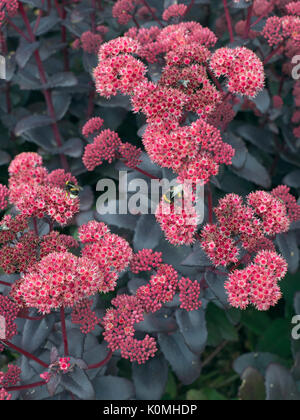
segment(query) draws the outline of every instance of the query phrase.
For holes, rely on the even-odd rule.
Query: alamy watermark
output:
[[[294,80],[299,80],[300,78],[300,55],[297,55],[292,58],[292,63],[294,66],[292,70],[292,76]]]
[[[172,180],[166,179],[152,179],[150,183],[141,178],[136,178],[129,181],[129,175],[127,171],[119,171],[119,179],[117,182],[111,179],[103,179],[98,182],[96,190],[102,193],[96,202],[97,212],[101,215],[109,214],[114,215],[142,215],[155,214],[161,200],[163,201],[162,211],[166,214],[180,214],[184,213],[191,216],[191,224],[195,224],[195,215],[196,213],[198,225],[204,222],[204,186],[202,181],[194,183],[188,180],[184,181],[183,184],[179,184],[176,178]]]
[[[0,316],[0,340],[5,340],[6,338],[6,321],[4,317],[2,316]]]
[[[6,63],[5,56],[4,58],[1,54],[0,57],[0,79],[4,79],[5,81],[6,77]]]
[[[300,315],[297,315],[292,318],[292,324],[296,326],[292,329],[292,338],[295,340],[299,340],[300,338]]]

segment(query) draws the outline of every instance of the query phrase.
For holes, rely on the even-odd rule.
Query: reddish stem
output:
[[[12,284],[9,283],[4,281],[0,281],[0,284],[5,286],[12,287]]]
[[[263,64],[266,65],[275,55],[279,53],[279,52],[283,46],[285,42],[286,41],[282,41],[278,46],[276,49],[275,49],[264,59]]]
[[[111,350],[110,350],[108,354],[104,360],[98,363],[93,365],[90,365],[86,368],[89,370],[99,368],[105,365],[111,360],[112,356],[112,354],[113,354]]]
[[[8,18],[6,18],[7,23],[21,36],[28,42],[30,43],[31,41],[31,39],[19,28]]]
[[[228,0],[223,0],[223,4],[224,6],[226,19],[229,33],[230,37],[230,42],[232,43],[234,42],[234,38],[233,31],[232,22],[228,6],[227,1]]]
[[[96,6],[97,8],[96,0],[92,0],[92,6],[93,10],[91,14],[91,20],[92,32],[95,33],[96,31]]]
[[[32,354],[23,349],[22,349],[8,341],[4,340],[1,340],[4,344],[17,352],[34,361],[39,364],[45,368],[49,368],[48,364],[47,364]]]
[[[138,30],[139,28],[140,30],[140,26],[134,14],[132,17],[132,19],[135,24]]]
[[[45,381],[39,381],[41,382],[37,382],[30,384],[26,385],[14,386],[5,388],[5,390],[9,392],[18,391],[35,388],[41,386],[43,386],[47,384]]]
[[[68,342],[67,337],[66,325],[65,318],[65,311],[64,307],[61,307],[60,312],[61,318],[62,336],[63,334],[64,350],[65,356],[68,356],[69,354]]]
[[[251,26],[252,27],[256,25],[270,13],[268,12],[271,12],[274,6],[275,0],[273,0],[269,6],[268,4],[268,7],[266,9],[259,18],[252,23]]]
[[[193,6],[195,2],[195,0],[191,0],[191,1],[185,13],[186,16],[188,13],[189,13]]]
[[[121,155],[117,155],[117,158],[126,166],[130,169],[136,170],[138,172],[150,178],[151,179],[159,180],[161,179],[157,177],[137,167],[132,167],[127,165],[127,161],[123,160]]]
[[[248,12],[246,25],[244,35],[244,39],[248,39],[249,34],[250,30],[251,20],[253,12],[254,5],[254,1],[250,7],[249,6]]]
[[[53,103],[52,98],[51,92],[47,89],[43,89],[43,92],[46,102],[49,116],[53,119],[52,128],[54,137],[58,147],[60,147],[63,145],[56,119],[55,111]],[[19,2],[19,10],[25,24],[28,33],[30,37],[30,42],[34,43],[36,39],[31,27],[30,23],[25,11],[23,4]],[[38,50],[37,49],[34,53],[35,58],[39,72],[40,78],[43,85],[47,85],[47,79],[45,70]],[[64,168],[67,172],[71,172],[65,155],[60,154],[61,161]]]
[[[142,1],[144,5],[148,10],[150,14],[151,14],[153,19],[158,23],[161,28],[163,28],[163,25],[154,12],[150,6],[147,2],[146,0],[142,0]]]

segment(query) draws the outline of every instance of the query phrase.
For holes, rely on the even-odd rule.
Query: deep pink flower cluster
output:
[[[139,60],[129,54],[137,53],[139,45],[135,40],[127,37],[122,38],[117,38],[101,46],[99,53],[99,63],[94,72],[95,83],[97,92],[102,96],[109,98],[116,95],[119,91],[124,94],[132,94],[133,90],[138,86],[140,82],[145,80],[146,68],[144,64]]]
[[[178,274],[171,265],[162,264],[157,270],[155,274],[151,277],[150,282],[146,285],[139,288],[136,293],[136,296],[146,312],[154,312],[158,311],[162,307],[164,303],[171,302],[174,297],[178,287]]]
[[[114,307],[108,310],[103,320],[105,330],[103,334],[107,342],[109,347],[112,351],[121,350],[121,355],[132,362],[136,362],[140,364],[144,363],[150,358],[154,356],[157,350],[155,339],[147,334],[143,340],[139,340],[134,337],[135,332],[134,328],[135,324],[144,320],[144,309],[136,296],[120,295],[111,301]]]
[[[8,364],[6,373],[0,372],[0,387],[6,388],[9,386],[15,386],[20,380],[21,371],[20,367],[16,366],[17,365]]]
[[[139,166],[142,162],[141,158],[142,152],[142,150],[131,144],[126,142],[121,144],[118,150],[118,153],[120,157],[120,159],[124,161],[128,167],[134,169]]]
[[[8,200],[9,192],[8,188],[4,185],[0,184],[0,211],[6,209],[8,204]]]
[[[39,253],[40,259],[54,252],[66,252],[73,248],[78,248],[79,244],[72,236],[60,234],[56,231],[51,231],[48,235],[44,235],[41,239],[39,245]]]
[[[290,193],[290,188],[284,185],[282,185],[272,190],[271,194],[280,200],[284,203],[287,209],[288,215],[288,217],[291,222],[295,222],[299,220],[300,220],[300,206],[297,202],[295,197],[291,194]]]
[[[100,130],[103,125],[104,121],[102,118],[98,117],[94,117],[87,121],[83,128],[82,127],[82,132],[83,136],[87,138],[96,132]]]
[[[60,253],[52,253],[43,258],[39,263],[32,267],[30,271],[23,276],[12,293],[13,297],[23,300],[25,306],[38,309],[41,313],[50,313],[52,309],[57,309],[61,307],[73,307],[77,302],[102,290],[104,278],[95,262],[84,257],[79,258],[67,252]]]
[[[297,16],[288,15],[290,16],[279,17],[277,16],[270,17],[267,21],[265,26],[262,32],[262,34],[267,40],[270,46],[274,46],[289,40],[296,46],[299,48],[300,44],[300,18]]]
[[[62,357],[64,358],[59,358],[58,363],[59,369],[64,373],[68,372],[70,370],[71,366],[70,359],[71,361],[70,357]]]
[[[118,276],[118,274],[125,270],[129,266],[132,255],[132,250],[127,241],[115,234],[107,233],[104,237],[93,243],[86,245],[82,251],[82,255],[87,258],[92,259],[98,266],[104,277],[101,287],[102,293],[107,293],[115,289]]]
[[[160,252],[154,252],[153,250],[149,249],[143,249],[134,255],[131,261],[130,268],[130,269],[134,274],[138,274],[141,272],[151,271],[154,269],[158,268],[162,263],[162,253]]]
[[[39,242],[39,238],[32,230],[23,234],[17,241],[13,243],[9,243],[0,248],[0,266],[5,273],[10,274],[21,272],[27,272],[37,261],[37,247]]]
[[[82,333],[87,334],[94,330],[97,325],[100,324],[100,320],[95,313],[91,308],[93,303],[91,299],[90,301],[86,299],[76,304],[72,311],[72,323],[80,325],[80,329]]]
[[[116,132],[107,129],[107,130],[102,131],[99,135],[95,137],[93,143],[86,146],[85,151],[83,158],[83,162],[86,167],[89,171],[93,171],[96,167],[102,165],[104,160],[105,160],[111,163],[117,158],[117,152],[121,144],[121,140]]]
[[[113,7],[112,12],[113,17],[117,19],[120,24],[125,25],[131,20],[136,13],[137,11],[137,6],[143,3],[139,0],[117,0]]]
[[[90,31],[85,31],[87,32],[82,33],[81,37],[73,42],[72,46],[74,49],[78,49],[82,48],[83,50],[84,51],[90,54],[97,54],[101,45],[102,44],[104,40],[101,34],[97,33],[94,33]]]
[[[230,92],[247,96],[251,98],[256,96],[263,88],[265,79],[263,62],[258,58],[254,52],[244,47],[239,47],[234,49],[226,48],[220,48],[214,53],[211,59],[210,66],[218,78],[222,75],[228,77],[228,88]]]
[[[19,312],[19,308],[18,307],[12,300],[5,296],[1,295],[0,296],[0,314],[5,320],[5,334],[6,340],[10,340],[11,338],[17,334],[17,328],[15,322],[16,319]],[[4,348],[3,346],[0,342],[0,353]]]
[[[168,21],[172,18],[177,18],[182,17],[186,14],[187,10],[187,6],[183,4],[174,4],[165,9],[163,14],[163,16],[162,14],[163,20]]]
[[[69,180],[77,184],[76,179],[62,170],[57,170],[52,173],[48,174],[47,170],[42,165],[42,159],[38,154],[32,153],[22,153],[13,160],[9,168],[10,177],[9,184],[9,200],[21,213],[24,217],[37,217],[41,218],[47,216],[62,225],[66,224],[79,210],[79,199],[71,197],[66,191],[64,183]]]
[[[101,288],[102,293],[107,293],[115,289],[119,273],[123,271],[129,266],[133,253],[131,248],[126,240],[115,234],[111,234],[107,226],[102,223],[92,221],[83,226],[79,230],[79,237],[82,242],[87,244],[82,251],[83,256],[92,260],[97,263],[99,269],[103,276],[103,282]]]
[[[200,293],[200,284],[196,279],[194,282],[188,278],[182,278],[179,282],[179,298],[181,303],[180,307],[181,309],[185,309],[187,311],[191,311],[199,309],[200,306],[201,308],[202,303],[199,299]]]
[[[219,201],[219,206],[214,209],[217,219],[217,224],[213,225],[207,225],[203,230],[201,236],[201,244],[203,248],[212,261],[215,266],[221,265],[225,266],[237,262],[240,254],[240,244],[250,253],[256,252],[262,249],[273,249],[272,244],[267,236],[272,237],[279,233],[287,232],[289,228],[291,220],[288,216],[288,203],[291,203],[291,215],[298,215],[300,207],[283,186],[271,193],[260,191],[250,194],[247,198],[247,205],[243,205],[243,199],[237,195],[233,194],[229,194],[224,198]],[[286,198],[284,200],[279,196],[281,195]]]
[[[162,263],[161,253],[154,252],[148,249],[144,249],[135,254],[131,262],[131,271],[136,274],[142,272],[153,271],[150,280],[145,286],[139,287],[134,296],[124,295],[120,295],[112,301],[114,308],[108,309],[103,321],[103,325],[105,329],[104,336],[111,350],[114,351],[120,349],[122,357],[128,358],[139,363],[144,363],[151,357],[153,357],[157,350],[155,339],[148,335],[142,340],[138,340],[134,338],[135,332],[135,325],[144,320],[144,313],[153,313],[162,308],[163,304],[171,302],[178,291],[181,304],[181,308],[190,311],[197,309],[201,306],[200,295],[200,285],[197,281],[193,282],[187,278],[183,278],[179,279],[179,275],[173,267],[167,264]]]
[[[17,12],[19,7],[19,3],[18,0],[0,0],[0,26],[1,26],[5,18],[5,9],[7,13],[10,17],[11,17],[15,16]]]
[[[287,209],[284,203],[280,202],[276,197],[266,192],[262,191],[257,191],[249,195],[247,199],[249,205],[253,207],[256,213],[262,221],[262,227],[266,235],[270,236],[278,234],[284,232],[288,232],[290,225],[290,221],[287,214]]]
[[[275,306],[281,297],[281,292],[277,282],[285,276],[287,269],[287,263],[281,256],[273,252],[267,251],[261,251],[255,258],[254,263],[243,270],[237,270],[230,274],[229,279],[225,285],[226,290],[228,294],[230,304],[234,307],[242,309],[246,309],[249,304],[254,305],[259,311],[267,311],[271,306]]]
[[[269,0],[256,0],[254,3],[253,7],[253,11],[254,15],[258,16],[258,17],[262,15],[267,11],[268,11],[271,13],[274,9],[274,2],[270,2]]]
[[[198,119],[197,121],[188,126],[181,127],[177,124],[172,124],[172,129],[168,129],[154,124],[149,124],[143,136],[143,142],[148,153],[151,159],[162,167],[167,167],[172,169],[179,175],[179,181],[190,180],[194,182],[200,182],[207,183],[211,176],[218,174],[220,164],[225,164],[230,165],[234,154],[234,149],[229,145],[223,142],[220,131],[216,128],[210,125],[202,119]]]
[[[28,228],[28,222],[27,218],[22,215],[16,215],[15,219],[11,215],[7,215],[2,218],[2,219],[0,223],[0,244],[4,244],[12,241],[16,239],[18,233],[24,232],[24,230]]]
[[[142,150],[129,143],[123,143],[117,133],[108,129],[101,132],[94,138],[93,143],[86,146],[83,158],[83,163],[89,171],[93,171],[98,166],[102,165],[104,160],[111,163],[117,158],[125,161],[126,165],[132,168],[137,167],[141,162],[141,158]],[[103,122],[102,118],[93,118],[84,125],[82,132],[84,136],[88,138],[91,135],[101,130]]]
[[[198,217],[196,209],[193,204],[192,200],[184,196],[184,203],[172,204],[168,203],[163,197],[157,209],[155,214],[157,222],[159,223],[167,239],[171,244],[179,246],[182,245],[190,245],[195,242],[195,235],[197,231],[198,223]]]
[[[218,265],[226,266],[230,263],[234,263],[238,262],[239,250],[236,245],[234,240],[223,233],[221,228],[216,225],[206,225],[202,231],[201,236],[201,244],[203,248],[215,266],[220,266]]]

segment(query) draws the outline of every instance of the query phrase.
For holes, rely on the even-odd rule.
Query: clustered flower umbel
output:
[[[7,392],[5,388],[9,388],[8,387],[17,385],[20,380],[21,370],[18,366],[10,364],[8,364],[6,373],[0,371],[0,400],[10,400],[12,399],[12,395]]]
[[[101,131],[104,121],[99,117],[93,117],[84,126],[82,130],[83,136],[93,141],[86,146],[83,158],[83,163],[89,171],[93,171],[98,166],[102,165],[104,161],[111,163],[117,158],[123,160],[129,167],[134,168],[141,163],[141,158],[142,150],[129,143],[123,143],[118,134],[112,130],[108,129]]]
[[[107,293],[115,289],[118,276],[129,264],[132,257],[132,251],[128,243],[117,235],[111,234],[106,225],[96,222],[90,222],[79,229],[79,237],[84,246],[81,257],[77,257],[68,251],[67,247],[76,246],[76,241],[70,239],[64,235],[59,239],[52,233],[44,238],[42,245],[42,258],[35,265],[28,267],[27,271],[13,287],[11,295],[18,304],[31,308],[35,308],[45,314],[62,307],[76,307],[74,318],[75,322],[79,322],[76,316],[76,311],[78,312],[78,304],[97,293]]]
[[[181,278],[173,267],[162,262],[162,254],[148,249],[143,249],[133,256],[130,267],[133,273],[138,274],[142,272],[150,272],[151,276],[148,284],[139,288],[134,296],[130,296],[125,294],[119,295],[112,301],[113,307],[107,310],[106,314],[103,320],[103,324],[105,331],[103,335],[108,343],[109,348],[113,351],[120,350],[122,357],[130,360],[131,362],[144,363],[157,352],[157,348],[155,339],[147,334],[143,339],[139,339],[135,338],[135,324],[143,321],[145,314],[155,312],[162,308],[163,304],[170,302],[174,299],[176,293],[178,293],[181,304],[180,308],[190,311],[196,310],[201,306],[200,295],[200,284],[187,278]]]
[[[178,176],[179,180],[188,179],[206,184],[213,175],[218,174],[220,164],[231,165],[234,149],[222,140],[219,129],[209,124],[207,118],[223,101],[223,93],[218,90],[211,81],[208,72],[213,72],[218,76],[225,75],[228,79],[228,91],[253,98],[264,87],[264,71],[262,63],[252,51],[246,48],[226,49],[219,49],[212,55],[209,49],[215,46],[217,39],[213,32],[195,22],[185,22],[160,28],[156,27],[138,29],[133,27],[124,36],[103,44],[98,52],[99,63],[94,72],[96,90],[102,96],[109,98],[120,93],[130,96],[134,112],[142,112],[147,117],[147,128],[143,135],[143,142],[146,150],[153,161],[161,166],[173,169]],[[121,141],[115,133],[105,129],[87,148],[83,160],[88,169],[92,170],[104,160],[112,161],[118,154]],[[164,66],[158,81],[149,81],[147,77],[147,68],[141,59],[151,63],[164,59]],[[198,115],[198,120],[189,125],[184,125],[190,112]],[[226,111],[229,119],[234,117],[234,113]],[[84,131],[91,132],[91,123]]]
[[[259,191],[250,194],[247,198],[247,204],[243,203],[242,197],[234,194],[229,194],[219,202],[219,206],[214,209],[217,220],[217,224],[209,224],[205,226],[201,234],[201,245],[215,266],[228,266],[239,263],[234,265],[225,287],[229,297],[229,301],[232,306],[244,309],[251,303],[259,310],[266,310],[277,303],[281,296],[278,281],[285,276],[287,269],[287,262],[277,254],[272,240],[278,233],[288,232],[291,222],[300,220],[300,208],[295,199],[289,192],[289,188],[285,186],[279,186],[270,193]],[[253,262],[243,270],[234,269],[242,263],[246,264],[250,262],[253,254],[257,254]],[[242,248],[247,252],[240,261]]]
[[[0,0],[0,28],[5,19],[5,9],[7,13],[9,17],[11,17],[15,16],[17,12],[19,7],[19,3],[18,0]]]
[[[67,180],[77,185],[77,179],[60,169],[49,173],[46,168],[42,165],[42,159],[37,153],[21,153],[12,161],[9,167],[9,200],[24,217],[36,217],[38,218],[49,217],[58,223],[64,225],[73,218],[73,217],[79,210],[79,199],[70,197],[66,192],[65,187]]]

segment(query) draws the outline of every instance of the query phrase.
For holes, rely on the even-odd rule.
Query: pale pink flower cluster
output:
[[[226,290],[228,295],[230,304],[234,307],[242,309],[246,309],[249,304],[254,305],[259,311],[267,311],[271,306],[275,306],[281,297],[281,292],[278,283],[286,274],[287,270],[287,263],[281,256],[273,252],[267,251],[261,251],[255,258],[253,263],[243,270],[237,270],[230,274],[229,278],[225,285]]]

